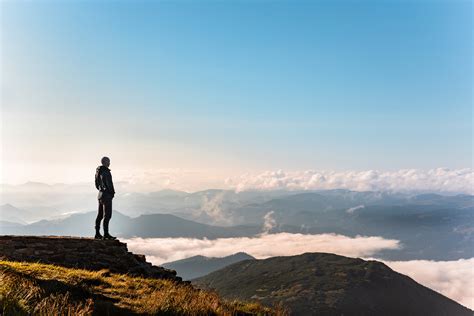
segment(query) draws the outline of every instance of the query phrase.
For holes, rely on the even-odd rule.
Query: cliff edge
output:
[[[118,273],[149,278],[170,279],[178,282],[182,282],[182,278],[176,275],[176,271],[153,265],[146,261],[145,255],[135,254],[129,252],[126,244],[116,240],[98,240],[90,238],[73,237],[65,236],[0,236],[0,260],[35,262],[58,265],[70,268],[76,268],[96,271],[106,269],[113,273]]]

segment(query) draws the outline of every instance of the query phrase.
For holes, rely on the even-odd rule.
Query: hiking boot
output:
[[[103,239],[104,237],[99,233],[101,232],[96,232],[94,239]]]
[[[108,233],[105,233],[103,238],[104,240],[106,239],[113,240],[117,238],[113,236]]]

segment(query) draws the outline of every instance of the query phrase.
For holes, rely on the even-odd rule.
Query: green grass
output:
[[[122,274],[112,274],[106,270],[94,271],[67,268],[48,264],[5,261],[0,261],[0,315],[287,315],[286,311],[278,306],[271,308],[265,307],[255,302],[246,302],[225,300],[219,297],[216,292],[196,289],[190,285],[178,283],[168,280],[133,277]]]

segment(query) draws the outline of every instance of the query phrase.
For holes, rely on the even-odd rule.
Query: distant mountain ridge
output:
[[[189,280],[206,275],[212,272],[234,263],[255,258],[244,252],[240,252],[232,255],[227,256],[223,257],[207,257],[199,255],[171,262],[161,264],[161,266],[169,269],[174,270],[185,280]]]
[[[284,257],[276,257],[260,260],[245,260],[233,264],[192,281],[193,285],[206,289],[214,289],[222,296],[229,299],[255,299],[269,306],[281,301],[295,315],[435,315],[472,316],[473,311],[446,297],[416,282],[410,278],[394,271],[381,262],[371,260],[369,261],[325,253],[306,253],[301,255]]]
[[[231,225],[248,224],[250,219],[254,224],[255,218],[239,217],[240,209],[253,205],[272,206],[263,204],[269,201],[290,198],[296,195],[296,200],[303,199],[301,195],[310,194],[317,195],[327,201],[314,201],[314,207],[320,206],[335,209],[342,207],[351,207],[353,203],[368,205],[399,205],[429,203],[435,202],[439,207],[443,204],[456,207],[463,198],[469,206],[474,206],[472,196],[463,194],[453,195],[445,195],[434,193],[405,193],[381,191],[352,191],[345,189],[321,190],[277,190],[263,191],[253,190],[237,192],[233,190],[217,189],[206,190],[189,193],[181,191],[167,189],[153,192],[136,192],[124,182],[117,181],[115,201],[121,212],[129,216],[157,213],[171,213],[187,219],[210,224],[225,225],[229,223],[216,221],[206,210],[206,204],[212,202],[226,215],[220,219],[232,218]],[[48,218],[68,212],[77,212],[95,208],[96,190],[92,183],[65,184],[59,183],[50,185],[42,183],[30,182],[20,185],[12,185],[0,184],[2,193],[2,203],[9,203],[19,208],[35,212],[25,221],[29,222],[43,218]],[[427,197],[425,201],[417,200],[416,196]]]
[[[118,195],[113,206],[119,210],[136,208],[133,213],[147,213],[136,217],[130,217],[122,212],[114,211],[111,226],[113,232],[122,237],[175,237],[216,238],[252,236],[262,232],[266,217],[271,218],[272,227],[267,227],[269,233],[283,232],[308,234],[335,233],[353,237],[358,235],[373,236],[399,240],[403,247],[396,250],[384,250],[377,256],[389,260],[425,259],[430,260],[454,260],[474,257],[474,235],[471,230],[474,225],[474,196],[468,195],[413,194],[381,192],[358,192],[346,190],[335,190],[296,192],[292,191],[248,192],[237,192],[226,190],[209,190],[192,193],[168,190],[145,194],[138,193]],[[45,220],[25,226],[11,225],[20,221],[14,219],[21,211],[10,204],[8,208],[0,214],[0,234],[49,234],[90,236],[93,232],[94,211],[86,215],[76,214],[57,220]],[[29,212],[38,217],[42,212]],[[95,196],[87,202],[95,203]],[[215,224],[221,220],[227,224]]]
[[[0,205],[0,220],[3,221],[20,224],[27,224],[27,220],[31,217],[31,212],[18,208],[8,203],[6,204]]]
[[[137,237],[149,238],[154,237],[178,237],[207,238],[237,237],[255,235],[261,231],[261,227],[257,225],[245,225],[230,227],[213,226],[195,222],[188,220],[169,214],[154,214],[142,215],[135,218],[128,217],[117,211],[113,211],[110,227],[112,233],[124,238]],[[97,213],[93,212],[73,214],[65,218],[52,220],[42,220],[28,225],[16,226],[6,226],[2,227],[1,234],[10,235],[72,235],[84,237],[93,236],[94,232],[94,223]]]

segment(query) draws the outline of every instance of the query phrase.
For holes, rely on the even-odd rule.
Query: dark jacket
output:
[[[96,168],[95,180],[95,184],[97,189],[99,190],[98,197],[99,200],[104,199],[112,199],[114,196],[115,192],[112,179],[112,175],[111,174],[110,169],[104,166],[100,166]]]

